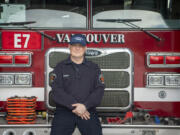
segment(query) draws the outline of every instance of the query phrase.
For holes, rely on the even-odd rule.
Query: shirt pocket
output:
[[[71,74],[63,74],[63,84],[65,88],[66,88],[71,85],[72,81],[72,77],[73,78]]]

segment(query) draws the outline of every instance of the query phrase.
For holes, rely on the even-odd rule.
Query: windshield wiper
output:
[[[131,22],[142,21],[142,19],[97,19],[97,21],[108,22],[115,22],[119,23],[124,22]]]
[[[26,21],[24,22],[12,22],[4,23],[0,23],[0,25],[23,25],[35,23],[37,22],[33,21]]]
[[[26,21],[24,22],[14,22],[4,23],[0,23],[0,25],[19,25],[29,30],[34,31],[49,39],[53,41],[57,40],[53,37],[42,32],[40,32],[40,31],[24,25],[29,24],[36,23],[36,21]]]
[[[135,28],[140,30],[144,32],[148,35],[152,37],[158,41],[161,41],[162,39],[156,35],[138,26],[131,22],[142,21],[141,19],[97,19],[97,21],[106,22],[121,23],[125,24],[126,25],[132,27],[130,28]]]
[[[57,41],[55,40],[57,39],[49,35],[39,31],[40,30],[34,29],[33,28],[23,25],[23,27],[28,29],[29,30],[34,31],[49,39],[53,41]]]

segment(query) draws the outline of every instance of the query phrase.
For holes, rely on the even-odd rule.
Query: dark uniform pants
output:
[[[51,135],[72,135],[76,126],[77,126],[82,135],[102,135],[102,130],[100,122],[98,118],[97,113],[95,110],[89,111],[90,115],[90,119],[88,120],[80,119],[82,118],[76,115],[77,114],[72,113],[72,111],[65,108],[57,108],[55,113],[54,118],[52,122],[51,133]]]

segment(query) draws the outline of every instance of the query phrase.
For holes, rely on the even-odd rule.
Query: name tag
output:
[[[65,74],[64,73],[63,78],[66,78],[70,76],[69,74]]]

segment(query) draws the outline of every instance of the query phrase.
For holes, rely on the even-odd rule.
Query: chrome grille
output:
[[[109,91],[105,91],[103,98],[100,105],[98,106],[101,107],[125,107],[129,105],[129,93],[126,91],[122,91],[124,90],[120,91],[111,90]],[[56,106],[51,97],[52,97],[52,93],[50,90],[49,97],[49,104],[54,107]]]
[[[103,98],[99,107],[110,107],[108,108],[113,107],[125,107],[129,105],[129,93],[126,91],[121,90],[123,91],[117,91],[109,90],[111,91],[106,91],[104,94]]]
[[[126,110],[130,108],[132,103],[132,91],[133,63],[132,52],[125,48],[90,48],[90,53],[85,57],[89,60],[94,62],[98,64],[104,76],[105,84],[106,87],[104,95],[101,104],[96,108],[99,110],[106,110],[106,111],[110,110],[121,111]],[[48,79],[51,77],[53,69],[59,62],[69,57],[69,52],[68,48],[53,48],[47,53],[46,57],[47,75],[46,74],[47,82],[47,89],[46,102],[48,107],[52,109],[55,109],[55,105],[51,97],[51,84],[52,82]],[[97,52],[92,53],[94,52],[91,51],[96,50]],[[95,54],[97,55],[92,55]]]
[[[106,88],[125,88],[129,86],[129,82],[130,78],[129,77],[129,73],[125,71],[110,71],[108,72],[106,71],[101,72],[103,73],[105,84],[106,84]],[[51,87],[52,82],[53,81],[49,79],[49,84]],[[51,71],[49,74],[49,78],[53,75]]]
[[[101,69],[125,69],[129,67],[130,59],[129,54],[125,52],[117,52],[119,53],[114,53],[110,55],[106,55],[102,57],[86,58],[89,59],[94,62],[98,64]]]
[[[95,57],[89,58],[91,57],[86,57],[88,60],[93,61],[93,62],[98,64],[101,69],[125,69],[129,67],[130,59],[130,57],[128,53],[122,52],[120,53],[116,53],[109,55],[108,55],[101,57]],[[52,52],[49,56],[50,61],[49,64],[50,67],[53,68],[55,67],[57,63],[65,59],[69,56],[69,54],[61,52],[62,53],[56,52]]]
[[[125,88],[129,86],[129,82],[130,78],[129,77],[129,73],[125,71],[104,71],[102,72],[104,76],[104,80],[105,82],[106,88]]]
[[[55,68],[55,67],[57,64],[58,63],[61,61],[63,61],[63,60],[68,58],[69,54],[68,53],[60,52],[62,53],[58,52],[52,52],[51,54],[50,52],[49,58],[50,62],[49,60],[49,65],[51,68]]]

